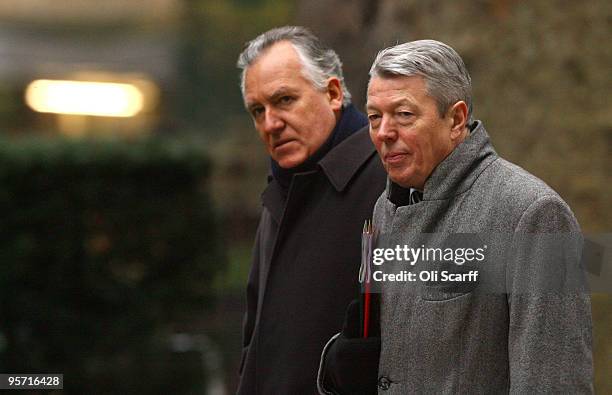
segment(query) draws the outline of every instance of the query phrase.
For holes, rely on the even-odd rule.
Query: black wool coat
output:
[[[366,127],[352,135],[332,149],[319,163],[317,170],[295,174],[287,194],[273,178],[262,195],[263,210],[257,232],[251,269],[247,287],[247,307],[243,330],[243,347],[238,394],[317,394],[316,377],[321,352],[327,340],[341,329],[346,306],[359,295],[358,275],[361,249],[361,237],[364,221],[371,218],[375,202],[385,188],[386,174],[371,142]]]

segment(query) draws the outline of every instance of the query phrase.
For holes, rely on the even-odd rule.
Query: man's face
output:
[[[439,115],[435,100],[427,93],[425,80],[419,76],[399,76],[389,78],[375,77],[371,79],[368,89],[367,102],[367,111],[370,124],[370,136],[377,150],[385,168],[391,180],[403,187],[411,187],[423,190],[425,182],[434,169],[457,145],[456,117],[449,112],[444,118]]]
[[[270,155],[282,168],[292,168],[302,163],[322,146],[329,136],[334,127],[342,105],[342,94],[338,79],[330,77],[326,91],[317,90],[309,80],[302,74],[302,65],[295,49],[288,41],[281,41],[268,48],[256,61],[247,68],[245,79],[245,104],[254,121],[255,126]]]

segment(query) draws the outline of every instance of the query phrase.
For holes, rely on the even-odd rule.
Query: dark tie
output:
[[[422,202],[423,195],[422,193],[415,189],[412,189],[410,195],[410,199],[409,197],[410,204],[415,204],[420,202],[421,200]]]

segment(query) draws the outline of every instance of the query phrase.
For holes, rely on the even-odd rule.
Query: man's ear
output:
[[[448,113],[449,121],[451,124],[451,131],[450,135],[452,141],[463,137],[467,125],[468,119],[468,109],[467,104],[463,101],[459,101],[452,106],[451,106]]]
[[[342,107],[343,99],[343,93],[339,79],[335,77],[330,77],[327,82],[327,94],[331,107],[334,112],[339,112]]]

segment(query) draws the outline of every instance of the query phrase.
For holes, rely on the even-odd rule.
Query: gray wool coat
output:
[[[559,393],[593,393],[592,334],[590,299],[587,292],[549,292],[545,290],[547,278],[539,278],[542,292],[525,292],[538,277],[538,266],[541,262],[537,252],[527,250],[514,266],[504,268],[501,278],[505,280],[505,291],[479,292],[479,286],[466,287],[461,283],[438,286],[422,283],[414,285],[398,282],[387,282],[382,285],[381,322],[382,345],[379,366],[379,394],[434,393],[438,394]],[[499,157],[490,143],[489,136],[479,121],[467,139],[439,164],[425,184],[423,201],[417,204],[397,207],[388,199],[389,187],[377,201],[374,212],[374,223],[387,243],[421,245],[423,233],[538,234],[579,234],[580,228],[569,206],[545,183],[519,167]],[[562,266],[552,271],[565,271]]]

